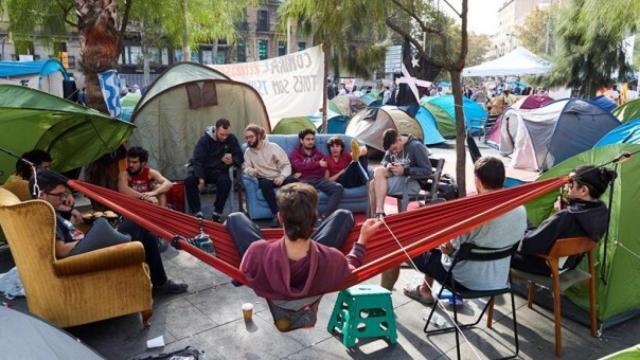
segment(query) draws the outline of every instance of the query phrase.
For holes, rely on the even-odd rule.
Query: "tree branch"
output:
[[[468,50],[468,35],[467,30],[468,0],[462,0],[462,12],[461,17],[462,21],[461,28],[461,46],[459,55],[455,65],[456,69],[460,71],[464,68],[466,58]]]
[[[448,5],[453,12],[461,18],[464,16],[459,12],[450,4],[448,0],[442,0],[444,1],[446,5]],[[463,14],[464,12],[464,5],[463,7]]]
[[[124,12],[120,26],[120,29],[118,33],[118,41],[116,59],[122,54],[123,50],[123,41],[126,30],[128,24],[130,12],[131,10],[132,4],[134,0],[125,0],[125,8]]]
[[[398,0],[392,0],[392,3],[397,6],[397,7],[403,11],[418,23],[423,32],[435,34],[438,34],[442,31],[428,26],[419,18],[415,12],[416,11],[412,11],[405,6]]]
[[[56,2],[61,9],[63,13],[63,19],[65,23],[71,26],[75,27],[79,26],[77,22],[73,22],[68,19],[69,12],[73,9],[74,5],[72,3],[70,6],[66,7],[64,5],[61,1],[62,0],[56,0]]]
[[[433,65],[437,67],[444,68],[442,64],[427,56],[422,44],[417,40],[410,35],[410,33],[404,30],[396,24],[388,17],[385,21],[386,25],[400,35],[409,40],[409,41],[417,50],[421,57],[423,57],[433,64]]]

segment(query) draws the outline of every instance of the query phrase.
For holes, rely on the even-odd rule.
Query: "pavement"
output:
[[[181,295],[158,297],[154,299],[154,311],[150,328],[143,329],[139,316],[135,314],[66,329],[70,333],[108,359],[134,359],[178,350],[188,346],[204,351],[207,359],[431,359],[456,358],[456,353],[453,333],[427,337],[423,332],[427,307],[404,296],[401,290],[406,286],[417,284],[422,275],[412,269],[403,269],[392,296],[398,331],[398,343],[392,346],[380,339],[359,343],[353,351],[345,348],[337,337],[327,332],[326,327],[338,293],[331,293],[324,296],[319,309],[318,322],[314,328],[281,333],[275,328],[265,300],[257,297],[250,288],[233,286],[229,277],[204,264],[187,253],[170,248],[162,255],[169,278],[189,283],[189,292]],[[640,342],[640,320],[633,319],[603,332],[600,337],[591,337],[588,327],[565,318],[562,327],[564,357],[583,360],[595,359],[631,346]],[[512,313],[510,299],[505,296],[497,300],[493,329],[487,328],[485,319],[481,320],[477,328],[463,331],[468,341],[461,339],[462,358],[469,359],[503,357],[513,353]],[[537,305],[531,310],[526,305],[526,299],[515,296],[520,350],[519,359],[548,359],[554,357],[555,341],[552,312]],[[465,301],[459,309],[461,321],[468,322],[480,313],[485,301]],[[433,148],[434,155],[446,158],[445,172],[455,174],[454,149],[450,148]],[[5,272],[13,265],[9,250],[0,251],[0,273]],[[28,312],[25,298],[8,301],[0,295],[0,301],[17,310]],[[253,320],[247,323],[243,318],[241,305],[248,301],[255,305]],[[162,335],[165,347],[147,350],[146,341]],[[548,291],[539,288],[537,298],[544,298]],[[467,171],[471,178],[467,188],[472,189],[472,172]],[[370,279],[367,283],[379,283],[379,277]],[[483,153],[492,154],[493,150],[482,148]],[[570,306],[569,301],[563,298],[563,306]],[[445,313],[438,309],[438,315],[445,317]]]

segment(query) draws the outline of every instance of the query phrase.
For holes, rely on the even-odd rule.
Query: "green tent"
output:
[[[134,126],[94,110],[52,95],[26,87],[11,85],[0,85],[0,145],[19,155],[34,148],[48,151],[53,159],[52,167],[60,172],[68,171],[90,163],[105,154],[113,151],[130,136]],[[15,172],[15,159],[0,152],[0,182],[4,182],[8,176]]]
[[[456,134],[455,122],[451,120],[449,116],[446,111],[439,107],[429,103],[425,101],[426,102],[421,102],[421,106],[427,109],[431,113],[435,120],[437,128],[443,137],[448,138],[455,138]]]
[[[599,241],[596,256],[596,267],[598,275],[597,292],[597,316],[604,328],[614,325],[640,312],[640,257],[631,253],[640,254],[640,223],[637,218],[636,207],[640,198],[640,156],[636,154],[619,166],[617,179],[615,183],[606,259],[605,284],[601,278],[601,268],[604,257],[604,240]],[[624,152],[634,153],[640,151],[640,144],[615,144],[589,150],[574,156],[556,165],[538,179],[540,180],[567,174],[575,167],[586,164],[600,165],[610,161]],[[550,215],[558,193],[550,193],[526,205],[529,220],[536,226]],[[566,295],[575,303],[584,309],[589,309],[588,286],[580,285],[569,290]],[[609,190],[600,199],[608,204]],[[586,259],[580,265],[586,269]]]
[[[612,114],[615,116],[623,123],[639,118],[640,118],[640,99],[634,99],[636,100],[629,101],[619,106],[612,110]]]
[[[316,127],[311,121],[308,117],[298,117],[284,118],[279,121],[273,129],[272,132],[274,134],[298,134],[298,132],[306,128],[314,129],[315,131]]]

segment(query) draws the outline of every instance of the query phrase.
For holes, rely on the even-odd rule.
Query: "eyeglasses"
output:
[[[67,191],[63,191],[65,192],[54,193],[46,192],[49,196],[59,197],[60,199],[64,199],[72,195],[71,194],[71,193]]]

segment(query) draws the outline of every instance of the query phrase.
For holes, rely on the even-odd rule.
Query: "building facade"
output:
[[[498,11],[498,21],[497,32],[492,36],[493,50],[491,53],[494,57],[499,57],[504,55],[515,49],[519,44],[517,37],[517,27],[523,25],[525,20],[530,13],[537,8],[547,8],[554,0],[506,0],[500,7]]]

